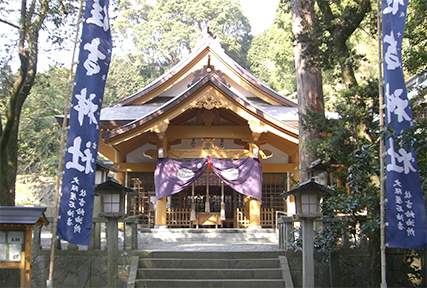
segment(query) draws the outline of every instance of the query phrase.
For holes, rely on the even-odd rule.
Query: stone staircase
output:
[[[127,288],[136,287],[256,287],[293,287],[291,276],[287,260],[283,252],[277,251],[259,251],[255,252],[245,251],[235,252],[213,251],[203,252],[195,251],[191,252],[187,251],[135,251],[134,250]]]
[[[203,250],[207,249],[215,251],[222,250],[228,250],[232,251],[239,250],[248,250],[248,247],[256,250],[261,249],[262,251],[269,250],[278,250],[278,236],[275,229],[237,229],[228,228],[224,229],[139,229],[138,234],[138,250],[163,250],[194,251],[194,249]]]

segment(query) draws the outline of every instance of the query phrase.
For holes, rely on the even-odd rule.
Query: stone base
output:
[[[262,226],[260,225],[258,226],[250,226],[246,229],[249,230],[258,230],[262,229]]]
[[[154,229],[168,229],[168,226],[166,225],[156,225],[155,224]]]

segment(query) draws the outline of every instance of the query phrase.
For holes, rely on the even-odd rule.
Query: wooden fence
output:
[[[190,214],[190,210],[185,208],[171,208],[167,210],[167,226],[170,227],[174,227],[187,228],[191,227]]]
[[[275,228],[276,223],[276,218],[275,213],[276,211],[272,208],[262,208],[261,210],[260,223],[263,228]]]

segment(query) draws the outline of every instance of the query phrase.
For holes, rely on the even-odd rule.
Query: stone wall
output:
[[[53,287],[102,287],[107,287],[107,251],[55,251]],[[44,251],[40,250],[33,254],[33,261],[34,267],[32,270],[32,287],[46,287],[46,281],[49,275],[49,271],[50,251]],[[126,287],[130,262],[129,252],[120,251],[119,272],[119,287]]]
[[[315,281],[316,287],[369,287],[370,281],[370,256],[367,249],[342,249],[331,254],[329,261],[325,262],[325,254],[315,253]],[[107,250],[88,251],[70,250],[59,250],[55,252],[54,273],[54,287],[107,287]],[[426,287],[426,279],[425,258],[426,250],[387,249],[387,281],[388,287]],[[49,272],[50,251],[33,249],[32,287],[45,288]],[[302,252],[286,251],[285,253],[289,263],[294,286],[302,287]],[[119,251],[119,287],[126,287],[131,260],[132,250]],[[19,287],[19,269],[5,269],[0,274],[0,287]]]

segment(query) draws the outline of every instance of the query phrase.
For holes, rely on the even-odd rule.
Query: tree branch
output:
[[[21,28],[19,26],[14,24],[2,19],[0,19],[0,22],[11,26],[14,28],[19,29]]]

